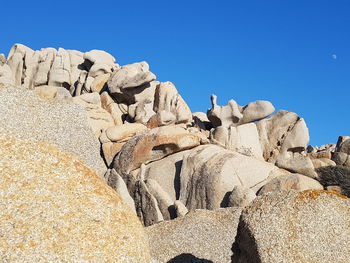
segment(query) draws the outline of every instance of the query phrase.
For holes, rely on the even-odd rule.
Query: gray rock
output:
[[[109,169],[104,176],[107,183],[110,187],[112,187],[129,206],[135,213],[136,215],[135,204],[135,203],[129,193],[126,185],[121,176],[113,169],[111,170]]]
[[[232,191],[232,192],[229,197],[228,203],[228,207],[245,207],[251,203],[256,197],[256,196],[255,192],[248,188],[246,188],[242,186],[235,186]]]
[[[190,123],[192,120],[192,115],[190,110],[188,106],[181,96],[178,92],[174,84],[168,81],[159,84],[155,92],[154,102],[154,106],[153,108],[154,112],[158,113],[163,111],[172,113],[175,117],[175,124],[186,123]]]
[[[276,166],[287,170],[294,173],[299,173],[308,176],[312,178],[316,178],[318,174],[314,171],[315,169],[313,163],[309,157],[301,154],[293,154],[289,152],[285,152],[284,154],[280,154],[276,162]]]
[[[134,88],[151,82],[157,78],[153,73],[149,71],[149,65],[145,62],[140,62],[132,64],[123,66],[119,69],[113,72],[108,82],[108,86],[111,93],[119,93],[122,89]]]
[[[229,127],[221,126],[211,130],[210,135],[211,140],[214,144],[218,144],[230,150],[236,151],[244,155],[251,156],[257,159],[264,160],[263,158],[262,151],[259,139],[259,135],[255,123],[248,123],[236,127],[232,126]]]
[[[266,184],[259,190],[258,195],[261,195],[269,193],[273,193],[281,191],[290,190],[296,190],[300,191],[309,190],[323,190],[323,186],[317,181],[316,180],[300,174],[291,174],[287,175],[282,175],[275,178],[270,181]]]
[[[240,122],[242,124],[257,121],[263,119],[271,114],[275,111],[275,109],[271,102],[267,101],[257,101],[247,104],[249,105],[244,106],[242,111],[243,117]]]
[[[176,126],[163,126],[165,127],[156,128],[145,132],[130,139],[122,148],[120,152],[114,161],[113,166],[120,175],[126,174],[125,175],[138,168],[143,164],[158,160],[173,153],[193,148],[199,145],[202,139],[195,133],[191,133],[182,127]]]
[[[243,116],[238,105],[235,100],[230,100],[227,105],[223,106],[218,106],[217,103],[217,96],[213,94],[211,97],[212,108],[207,111],[207,114],[208,118],[211,122],[214,127],[223,126],[228,127],[232,125],[237,126]]]
[[[231,262],[231,248],[235,235],[241,211],[241,208],[226,208],[213,211],[203,210],[198,210],[190,212],[186,216],[169,221],[165,221],[145,228],[149,238],[151,254],[155,262],[200,262],[227,263]]]
[[[102,50],[91,50],[91,51],[84,53],[83,58],[90,61],[91,63],[96,64],[102,64],[113,65],[115,62],[116,61],[114,57],[108,53]]]
[[[78,157],[88,166],[96,171],[99,175],[103,176],[106,171],[106,167],[100,154],[100,144],[89,126],[87,116],[84,110],[80,107],[63,100],[43,100],[36,95],[34,91],[21,88],[11,87],[0,88],[0,123],[1,121],[0,131],[4,130],[18,138],[22,138],[34,141],[44,141],[52,143],[67,152]]]
[[[350,137],[348,136],[339,136],[338,141],[336,146],[335,151],[332,156],[332,160],[336,162],[336,164],[350,167]]]
[[[213,145],[204,145],[193,150],[184,158],[181,170],[180,179],[181,183],[180,188],[180,199],[186,206],[189,210],[200,209],[214,209],[227,206],[229,196],[234,186],[241,185],[247,188],[253,188],[253,192],[257,188],[261,187],[269,177],[274,176],[274,173],[278,173],[279,169],[275,166],[269,163],[245,156],[235,152],[227,150],[221,147]]]
[[[345,263],[349,261],[350,253],[350,230],[349,226],[350,216],[350,199],[332,192],[310,190],[299,192],[293,190],[289,192],[282,192],[270,195],[264,195],[257,198],[242,213],[238,229],[238,232],[233,249],[234,256],[232,262],[239,263],[254,263],[259,262],[263,263],[280,262],[298,262],[319,263],[330,262]]]

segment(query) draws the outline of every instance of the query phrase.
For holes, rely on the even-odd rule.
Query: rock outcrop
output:
[[[349,237],[350,233],[349,223],[350,217],[350,199],[332,192],[313,190],[307,190],[301,192],[293,191],[261,196],[257,198],[243,211],[240,221],[233,251],[234,256],[232,262],[253,263],[260,262],[264,263],[277,262],[307,262],[311,263],[332,262],[344,263],[348,261],[350,254],[350,241]]]
[[[148,242],[146,236],[138,219],[127,204],[123,202],[119,195],[106,185],[104,181],[77,159],[61,151],[56,147],[40,142],[31,142],[19,140],[0,132],[0,207],[0,253],[3,262],[135,262],[150,262]]]
[[[89,167],[95,170],[99,175],[103,176],[106,171],[106,167],[100,155],[100,144],[94,135],[88,123],[88,118],[84,109],[65,100],[44,100],[37,96],[35,91],[14,87],[5,87],[0,89],[0,132],[6,132],[17,138],[27,139],[33,141],[42,141],[51,143],[58,146],[65,151],[80,158]]]
[[[171,221],[164,222],[145,228],[149,238],[151,254],[153,259],[157,262],[208,262],[219,263],[230,262],[231,254],[231,247],[235,237],[241,211],[241,208],[226,208],[213,211],[201,210],[196,210],[189,213],[185,216]]]

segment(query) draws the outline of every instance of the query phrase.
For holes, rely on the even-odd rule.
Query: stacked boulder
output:
[[[192,113],[172,82],[159,82],[147,63],[143,62],[119,66],[113,56],[101,50],[93,50],[85,53],[73,50],[47,48],[36,51],[17,43],[11,50],[7,59],[0,55],[0,106],[0,135],[9,133],[16,138],[28,139],[33,143],[48,142],[78,158],[103,179],[106,189],[110,186],[122,200],[131,218],[137,215],[149,236],[153,258],[163,262],[229,262],[231,255],[228,255],[239,224],[233,260],[244,262],[247,253],[252,251],[245,247],[247,240],[243,233],[247,227],[254,235],[255,219],[251,223],[249,215],[255,213],[254,206],[266,197],[278,195],[281,191],[322,191],[324,187],[315,179],[319,179],[315,168],[337,164],[349,166],[350,137],[341,137],[336,145],[328,145],[318,148],[310,146],[306,148],[309,141],[308,129],[304,120],[295,113],[282,110],[276,112],[271,102],[259,100],[241,107],[235,100],[230,100],[226,106],[219,106],[215,94],[211,98],[212,106],[206,114],[202,112]],[[196,244],[186,237],[195,233],[197,239],[203,239],[202,243]],[[108,198],[104,201],[110,210],[103,210],[104,214],[114,211]],[[144,259],[139,258],[134,262],[150,262],[147,253]],[[255,258],[265,258],[263,250],[259,251]],[[261,240],[253,239],[249,241],[256,247]],[[217,248],[211,248],[210,240],[215,240]],[[225,238],[221,239],[217,231],[225,232]],[[111,238],[103,236],[103,240],[108,243]],[[207,228],[203,233],[199,233],[201,228]],[[255,235],[261,235],[258,228]],[[115,224],[109,220],[106,224]],[[178,233],[179,240],[174,241]],[[267,261],[276,259],[267,257]]]

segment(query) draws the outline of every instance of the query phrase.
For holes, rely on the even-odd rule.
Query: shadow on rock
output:
[[[179,255],[168,261],[167,263],[213,263],[213,261],[204,259],[201,259],[196,257],[191,254],[184,254],[186,253]]]

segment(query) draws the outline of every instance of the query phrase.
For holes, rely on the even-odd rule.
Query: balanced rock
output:
[[[138,219],[130,207],[122,201],[119,195],[91,170],[80,161],[61,151],[56,147],[41,142],[37,143],[19,140],[0,132],[0,171],[1,175],[0,180],[0,237],[0,252],[3,262],[150,262],[149,249],[144,231]]]
[[[203,210],[197,210],[190,212],[183,217],[172,220],[159,223],[146,228],[146,232],[149,238],[151,253],[152,257],[155,262],[207,262],[220,263],[231,262],[231,247],[235,237],[241,211],[241,208],[226,208],[213,211]]]
[[[265,118],[271,114],[275,111],[275,109],[271,102],[267,101],[254,101],[256,102],[252,102],[247,105],[243,107],[242,111],[243,117],[240,122],[241,124],[248,123],[256,121],[258,121]]]
[[[242,213],[238,229],[238,232],[233,249],[234,256],[232,262],[253,263],[259,262],[263,263],[280,262],[300,262],[317,263],[330,262],[345,263],[349,261],[350,253],[350,230],[349,226],[350,214],[350,199],[335,193],[322,190],[308,190],[300,192],[291,190],[269,195],[264,195],[257,198]]]
[[[214,127],[223,126],[228,127],[232,125],[237,126],[243,116],[238,105],[235,100],[230,100],[227,105],[223,106],[219,106],[217,103],[217,96],[212,94],[211,98],[212,108],[207,111],[207,114],[208,118],[211,122]]]
[[[149,83],[157,78],[153,73],[149,71],[149,65],[145,62],[140,62],[124,66],[114,72],[108,82],[108,86],[111,93],[117,93],[124,89],[133,88]]]

